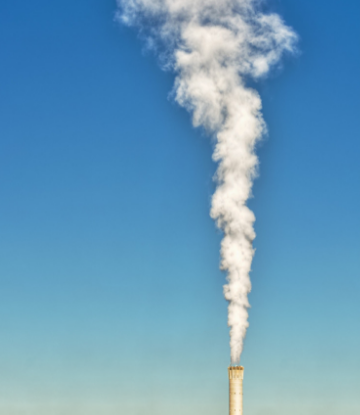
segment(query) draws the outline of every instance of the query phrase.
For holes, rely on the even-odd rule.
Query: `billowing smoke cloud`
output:
[[[212,199],[211,215],[224,234],[221,246],[221,268],[227,272],[227,283],[224,287],[224,294],[229,303],[228,310],[228,323],[230,330],[231,360],[233,364],[239,363],[248,324],[248,297],[251,287],[249,275],[254,251],[252,244],[255,234],[253,227],[255,216],[246,205],[257,170],[258,160],[254,151],[256,143],[262,136],[266,129],[261,113],[261,101],[257,92],[246,85],[248,80],[263,77],[278,63],[284,53],[293,51],[296,37],[292,29],[286,26],[278,14],[267,14],[261,11],[261,3],[257,0],[118,0],[118,18],[125,24],[138,26],[148,45],[157,49],[164,67],[176,71],[174,94],[176,101],[192,113],[194,126],[202,126],[215,140],[213,159],[219,164],[216,175],[217,187]]]

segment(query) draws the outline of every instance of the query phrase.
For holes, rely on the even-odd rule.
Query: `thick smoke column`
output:
[[[255,216],[246,205],[257,169],[258,161],[254,151],[257,142],[263,134],[266,128],[261,115],[261,101],[257,92],[246,86],[248,79],[257,79],[266,75],[273,65],[278,63],[284,52],[293,52],[296,36],[292,29],[286,26],[278,15],[262,13],[259,0],[118,0],[119,9],[118,17],[123,23],[138,26],[148,45],[156,49],[165,68],[174,70],[176,74],[174,93],[176,101],[192,113],[194,126],[201,126],[216,139],[213,159],[219,164],[216,175],[217,187],[212,199],[211,215],[224,234],[221,246],[221,268],[227,272],[227,283],[224,287],[224,294],[229,303],[228,323],[230,330],[231,360],[233,364],[239,362],[248,323],[248,301],[247,296],[251,289],[249,274],[254,253],[252,242],[255,237],[253,226]]]

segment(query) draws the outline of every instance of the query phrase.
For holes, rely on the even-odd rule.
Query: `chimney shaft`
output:
[[[243,415],[243,384],[244,368],[241,366],[231,366],[228,368],[229,382],[229,415]]]

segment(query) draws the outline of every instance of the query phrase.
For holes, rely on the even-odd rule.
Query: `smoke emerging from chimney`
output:
[[[245,205],[251,194],[253,180],[257,173],[258,160],[255,151],[256,144],[266,130],[261,111],[261,101],[258,93],[246,85],[249,79],[255,80],[265,76],[274,65],[278,64],[283,54],[294,51],[297,36],[282,20],[278,14],[262,12],[260,0],[119,0],[117,17],[122,23],[138,27],[148,47],[153,48],[158,52],[163,68],[175,71],[174,96],[177,102],[191,112],[194,126],[204,128],[215,140],[213,158],[218,164],[216,176],[217,188],[212,198],[211,215],[224,235],[221,245],[221,269],[227,272],[227,283],[224,287],[224,294],[228,303],[228,323],[230,330],[231,360],[233,364],[239,363],[248,324],[248,294],[252,288],[249,276],[254,250],[252,245],[255,235],[253,226],[255,219],[253,212]]]

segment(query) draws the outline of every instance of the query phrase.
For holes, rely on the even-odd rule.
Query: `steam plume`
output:
[[[176,101],[192,113],[194,126],[201,126],[216,139],[213,158],[218,164],[216,176],[217,188],[212,198],[211,215],[224,234],[221,246],[221,268],[227,272],[227,283],[224,287],[224,294],[229,303],[228,310],[228,323],[230,330],[231,361],[234,365],[239,362],[248,323],[248,310],[249,304],[247,296],[251,289],[249,274],[254,253],[252,242],[255,237],[253,226],[255,216],[246,205],[257,169],[258,161],[254,148],[266,129],[261,113],[261,101],[257,92],[247,86],[247,80],[264,77],[273,66],[278,63],[284,52],[293,52],[296,36],[292,29],[286,26],[278,14],[267,14],[261,11],[259,0],[118,0],[118,18],[125,24],[138,26],[148,45],[157,49],[164,67],[176,71],[174,94]]]

